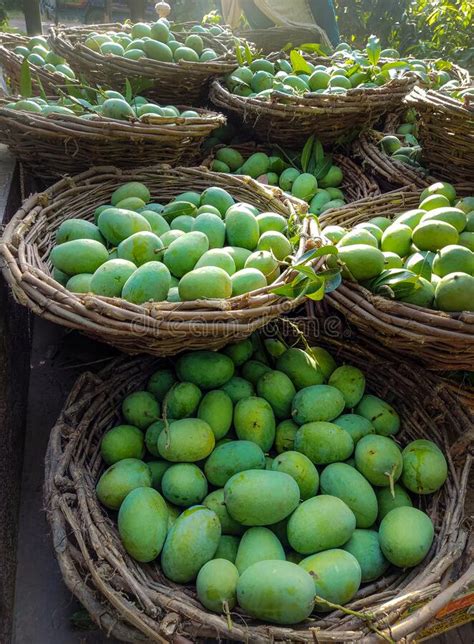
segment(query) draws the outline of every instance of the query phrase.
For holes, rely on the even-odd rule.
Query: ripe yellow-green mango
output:
[[[262,175],[267,173],[269,169],[270,164],[270,160],[267,154],[260,152],[258,152],[251,155],[240,167],[239,174],[247,175],[255,179]]]
[[[301,349],[295,348],[290,348],[277,358],[276,368],[284,373],[290,378],[297,389],[302,389],[308,386],[322,384],[324,381],[324,376],[313,357]]]
[[[251,382],[248,381],[243,378],[234,375],[221,389],[229,396],[233,404],[236,405],[240,400],[248,398],[255,395],[255,390]]]
[[[152,478],[151,484],[153,488],[160,492],[161,492],[161,482],[165,472],[172,464],[166,461],[162,460],[157,460],[153,461],[147,461],[147,464],[151,472]]]
[[[90,284],[91,291],[96,294],[108,297],[120,297],[123,288],[128,279],[132,276],[137,269],[135,264],[124,259],[113,259],[103,264],[96,270],[91,279]]]
[[[224,246],[226,233],[226,226],[220,216],[212,213],[202,213],[193,220],[192,231],[199,231],[203,233],[208,237],[210,249],[217,248],[221,248]]]
[[[129,425],[119,425],[106,432],[101,441],[101,455],[104,460],[109,466],[119,461],[127,458],[142,459],[144,455],[144,437],[142,432],[136,427]]]
[[[128,279],[125,283],[122,290],[122,297],[129,302],[136,304],[142,304],[146,302],[156,302],[165,300],[169,291],[171,279],[168,268],[160,262],[150,261],[138,268]]]
[[[222,386],[233,376],[235,368],[233,361],[227,356],[217,352],[201,350],[187,353],[179,357],[176,364],[176,370],[178,377],[182,380],[192,382],[202,389],[216,389]]]
[[[313,579],[315,595],[323,600],[340,605],[346,604],[354,597],[358,590],[361,582],[361,568],[356,558],[351,553],[336,548],[317,553],[302,560],[298,565],[309,573]],[[316,600],[314,606],[317,611],[324,612],[331,612],[333,608],[324,602]]]
[[[224,216],[230,207],[235,203],[233,197],[224,189],[217,187],[209,187],[201,194],[200,206],[204,206],[209,205],[214,207]]]
[[[423,190],[420,196],[420,201],[422,201],[428,197],[435,194],[440,194],[445,196],[451,203],[455,201],[456,197],[456,192],[454,187],[452,184],[445,182],[437,182]]]
[[[448,472],[447,462],[443,454],[436,444],[427,440],[415,440],[408,444],[402,452],[403,462],[402,483],[409,490],[418,494],[431,494],[437,491],[446,481]]]
[[[351,408],[355,407],[360,401],[365,391],[365,376],[361,370],[350,365],[345,365],[336,368],[329,378],[328,384],[338,389],[342,394],[344,398],[346,407]]]
[[[270,252],[266,251],[256,251],[249,256],[245,263],[245,268],[255,268],[261,271],[265,275],[268,284],[272,283],[280,274],[278,262]]]
[[[127,198],[132,197],[137,197],[141,199],[147,204],[150,200],[150,193],[147,187],[143,184],[139,182],[128,182],[116,189],[113,193],[111,197],[111,204],[114,206],[121,201]]]
[[[348,231],[344,228],[340,226],[334,225],[324,227],[324,235],[328,240],[334,244],[337,244],[344,238]],[[325,202],[326,204],[329,200]]]
[[[440,279],[436,286],[435,293],[436,305],[440,310],[449,312],[464,311],[474,311],[474,277],[462,272],[454,272]]]
[[[65,242],[53,248],[50,255],[51,262],[55,268],[70,276],[85,273],[92,273],[109,259],[108,251],[103,244],[95,240],[89,239],[78,239]]]
[[[388,560],[395,565],[402,568],[413,567],[417,565],[425,558],[432,544],[434,536],[434,529],[433,524],[429,516],[423,512],[413,507],[398,507],[389,512],[381,522],[379,530],[380,545],[383,553]]]
[[[293,477],[299,486],[301,499],[305,500],[314,496],[318,493],[319,479],[318,471],[310,460],[304,454],[294,451],[285,451],[274,459],[272,465],[272,470],[286,473]]]
[[[443,277],[454,272],[462,272],[470,275],[474,274],[474,252],[463,246],[459,245],[451,245],[443,248],[434,256],[432,268],[434,274]]]
[[[105,241],[100,231],[96,225],[88,221],[80,219],[69,219],[61,223],[56,233],[56,244],[59,245],[66,242],[78,239],[92,239],[104,244]]]
[[[463,231],[466,225],[467,219],[466,214],[460,209],[452,207],[442,207],[431,210],[424,215],[421,220],[421,223],[428,221],[440,221],[445,222],[453,226],[459,233]]]
[[[315,464],[327,464],[345,460],[351,456],[354,448],[354,444],[350,434],[333,423],[320,421],[306,423],[300,427],[295,437],[294,445],[294,449],[304,454]]]
[[[235,563],[238,547],[240,541],[239,537],[228,535],[223,534],[220,539],[217,549],[214,556],[215,559],[224,559],[231,562],[231,563]]]
[[[168,418],[176,420],[188,417],[193,416],[197,410],[202,397],[202,391],[193,383],[184,381],[175,383],[166,394],[163,404],[163,414]]]
[[[323,471],[320,479],[321,493],[335,496],[343,500],[352,511],[356,518],[356,526],[359,528],[369,528],[375,523],[378,511],[378,505],[376,495],[372,487],[364,477],[355,468],[341,462],[328,465]]]
[[[396,217],[395,223],[404,225],[408,226],[412,231],[421,221],[422,217],[426,214],[425,210],[419,208],[407,211]]]
[[[122,402],[122,413],[127,422],[132,425],[137,427],[142,430],[146,429],[154,422],[160,418],[160,406],[158,402],[152,394],[146,391],[138,391],[128,395]]]
[[[390,562],[384,556],[380,547],[380,542],[378,532],[374,530],[356,529],[348,542],[343,547],[343,549],[353,555],[357,560],[361,569],[361,581],[364,582],[374,581],[383,575],[390,565]]]
[[[216,159],[224,163],[229,167],[232,172],[234,172],[243,165],[244,161],[242,156],[239,151],[234,149],[230,147],[225,147],[220,149],[216,153]]]
[[[352,246],[356,244],[362,244],[371,246],[377,248],[378,244],[377,238],[370,232],[366,230],[359,228],[354,228],[354,229],[344,234],[344,235],[338,243],[338,247]]]
[[[237,435],[240,440],[248,440],[253,442],[260,446],[263,451],[269,451],[274,441],[276,428],[274,412],[270,404],[263,397],[252,396],[238,401],[234,410],[234,425]]]
[[[403,466],[403,461],[401,451],[392,439],[384,436],[374,435],[367,435],[358,442],[355,449],[355,460],[357,468],[372,485],[383,487],[390,486],[400,478]]]
[[[205,608],[214,612],[219,613],[223,612],[227,613],[233,609],[237,603],[236,590],[239,577],[239,573],[235,565],[226,559],[216,558],[204,564],[199,572],[196,581],[196,590],[198,598]]]
[[[378,397],[370,394],[366,394],[362,398],[356,408],[355,413],[364,417],[371,422],[375,429],[376,433],[385,436],[389,436],[397,433],[400,428],[400,418],[397,412],[390,404]]]
[[[364,417],[354,413],[349,414],[344,414],[333,420],[333,423],[346,431],[351,437],[353,439],[354,445],[363,437],[369,434],[375,434],[375,429],[371,422]]]
[[[230,277],[235,271],[235,263],[231,256],[222,248],[211,248],[210,250],[205,252],[198,261],[195,266],[195,270],[204,267],[217,267],[225,271]]]
[[[399,507],[412,507],[413,505],[412,501],[407,491],[403,487],[396,483],[393,487],[393,496],[392,491],[389,487],[384,487],[376,489],[376,493],[378,504],[378,516],[377,518],[379,522],[393,509]]]
[[[331,495],[321,494],[305,501],[297,507],[288,522],[287,532],[290,545],[296,551],[302,554],[311,554],[331,548],[336,548],[346,543],[351,536],[356,526],[356,518],[351,509],[340,499]]]
[[[288,451],[292,451],[294,447],[295,436],[299,428],[299,426],[291,420],[284,420],[277,425],[274,446],[278,454]]]
[[[222,533],[224,535],[231,535],[238,536],[242,535],[245,530],[245,528],[232,518],[229,514],[225,505],[224,498],[224,488],[220,488],[213,491],[205,497],[202,503],[204,505],[216,513],[220,521]],[[235,562],[235,556],[233,560]]]
[[[143,461],[132,458],[127,458],[119,461],[108,468],[101,476],[96,487],[96,493],[99,500],[106,507],[113,510],[118,510],[123,501],[129,493],[136,488],[151,487],[151,473],[149,468]]]
[[[167,460],[174,462],[194,462],[199,461],[207,457],[213,451],[215,444],[215,439],[211,429],[206,422],[195,418],[187,418],[174,421],[169,424],[168,428],[161,432],[158,438],[158,450],[161,456]]]
[[[375,277],[381,273],[384,268],[384,255],[379,249],[365,244],[355,244],[355,245],[339,248],[338,259],[345,265],[343,269],[343,276],[347,278],[352,278],[358,281],[363,281]]]
[[[272,370],[270,367],[259,360],[251,359],[246,362],[242,366],[242,374],[243,378],[255,386],[262,375]]]
[[[378,247],[382,241],[383,232],[379,227],[372,223],[367,222],[363,222],[356,225],[353,229],[354,232],[359,230],[368,232],[376,239]]]
[[[260,561],[275,560],[285,561],[285,553],[281,544],[276,535],[270,529],[263,527],[251,527],[243,535],[240,541],[235,562],[235,565],[240,575],[248,568],[255,563]]]
[[[232,400],[226,392],[221,390],[213,390],[206,393],[200,403],[197,414],[198,418],[208,423],[212,430],[217,441],[224,437],[228,432],[232,424],[233,412],[233,405]]]
[[[432,195],[425,198],[420,204],[420,208],[426,211],[430,211],[435,209],[440,208],[450,207],[450,202],[445,196],[440,194]]]
[[[441,220],[432,219],[428,219],[421,222],[413,231],[413,242],[418,249],[425,250],[436,251],[448,245],[457,244],[459,237],[458,231],[451,224]]]
[[[390,219],[389,219],[385,217],[379,216],[377,217],[371,218],[368,223],[372,223],[378,227],[383,231],[384,230],[392,223]]]
[[[171,388],[176,381],[176,377],[173,371],[167,368],[161,368],[154,372],[150,377],[147,384],[147,390],[154,395],[159,402],[163,402],[166,394]]]
[[[137,267],[147,262],[154,261],[160,258],[161,252],[164,247],[163,243],[159,237],[153,233],[148,231],[142,231],[132,235],[120,243],[117,250],[119,258],[133,262]]]
[[[161,481],[162,493],[167,500],[177,506],[184,507],[189,507],[201,503],[208,491],[208,486],[206,478],[200,468],[192,463],[178,463],[168,468],[165,472]]]
[[[231,256],[234,261],[236,271],[239,271],[243,269],[248,258],[253,252],[249,249],[231,246],[226,246],[222,249],[226,252]]]
[[[137,212],[120,209],[114,207],[102,211],[98,220],[98,226],[100,231],[107,241],[112,244],[117,245],[125,239],[138,232],[143,231],[151,231],[151,227],[147,220],[142,215]]]
[[[195,231],[186,234],[171,242],[165,252],[163,261],[173,275],[180,278],[193,269],[199,259],[209,248],[209,241],[207,237],[203,232]]]
[[[298,505],[300,497],[299,487],[294,479],[286,473],[267,470],[254,469],[236,473],[228,480],[224,487],[224,497],[226,506],[229,513],[234,519],[243,525],[250,526],[270,525],[278,522],[290,515]]]
[[[270,212],[265,212],[257,215],[257,220],[259,227],[259,231],[260,235],[268,231],[274,231],[278,232],[285,233],[287,226],[287,220],[283,216],[276,213]]]
[[[160,419],[154,422],[150,425],[148,427],[145,434],[145,442],[148,452],[154,456],[158,457],[160,456],[157,443],[159,435],[163,430],[165,426],[165,421]]]
[[[330,421],[338,417],[344,409],[345,405],[345,401],[341,392],[334,387],[327,385],[312,385],[299,390],[296,394],[293,400],[291,414],[294,421],[301,425],[314,421]]]
[[[168,533],[161,555],[161,564],[163,572],[167,578],[177,583],[187,583],[195,579],[203,565],[212,559],[217,548],[221,534],[219,519],[215,513],[204,506],[194,506],[186,510],[178,517]]]
[[[231,297],[232,293],[232,284],[228,273],[224,270],[216,266],[202,266],[191,271],[182,277],[179,284],[179,295],[182,301],[190,301],[202,299],[226,299]]]
[[[245,268],[238,271],[231,276],[232,292],[232,297],[239,296],[267,286],[267,280],[265,276],[262,272],[254,268]]]
[[[222,352],[230,357],[233,361],[236,366],[241,366],[251,358],[253,351],[253,345],[251,339],[246,339],[239,342],[227,345],[222,351]]]
[[[292,253],[292,247],[288,239],[280,232],[270,230],[263,233],[258,241],[257,249],[260,251],[269,251],[274,255],[276,259],[282,261],[289,255]]]
[[[288,376],[281,371],[273,370],[262,375],[257,384],[257,392],[260,397],[265,399],[270,405],[274,413],[276,418],[283,419],[288,418],[291,412],[291,406],[293,398],[296,392],[294,385]]]
[[[142,487],[133,490],[127,495],[120,507],[118,518],[118,528],[121,540],[127,552],[136,560],[144,563],[153,561],[160,554],[167,534],[168,524],[168,511],[165,501],[158,491],[150,487]]]
[[[402,257],[407,256],[410,252],[412,241],[412,229],[408,226],[399,222],[395,222],[388,227],[383,233],[381,244],[381,250],[385,252],[393,252]]]
[[[327,350],[322,347],[313,346],[309,348],[311,349],[311,354],[314,358],[318,367],[323,374],[325,380],[329,379],[330,376],[337,366],[336,362],[332,356]]]
[[[244,208],[239,210],[235,209],[227,214],[225,222],[227,243],[231,246],[240,247],[253,251],[257,246],[259,238],[259,227],[255,216]]]
[[[237,587],[237,600],[240,607],[248,614],[265,622],[270,622],[280,624],[295,624],[301,622],[312,613],[314,602],[314,583],[310,575],[296,564],[286,561],[260,561],[247,568],[238,580]]]
[[[205,463],[204,470],[207,478],[212,485],[219,487],[223,487],[232,476],[242,471],[264,469],[266,464],[264,454],[262,450],[256,443],[246,440],[240,440],[238,441],[230,441],[217,446]]]
[[[94,274],[86,273],[81,273],[71,277],[66,281],[65,286],[68,291],[75,293],[89,293],[92,291],[91,282]]]

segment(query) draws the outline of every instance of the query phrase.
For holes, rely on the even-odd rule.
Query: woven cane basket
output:
[[[302,97],[294,97],[274,92],[271,100],[267,102],[256,98],[240,97],[229,92],[221,81],[215,80],[211,85],[210,97],[213,103],[224,111],[234,116],[242,123],[251,128],[258,139],[265,142],[277,143],[290,148],[302,146],[310,135],[314,134],[325,144],[344,143],[355,138],[359,132],[372,126],[382,115],[397,108],[405,96],[412,88],[415,82],[413,77],[407,76],[392,80],[383,86],[375,88],[348,90],[346,94],[308,94]]]
[[[224,43],[216,39],[210,41],[219,58],[208,62],[193,62],[181,60],[177,63],[163,62],[146,58],[132,60],[116,55],[103,55],[88,48],[83,42],[93,28],[75,27],[66,30],[51,28],[49,39],[51,48],[60,55],[66,58],[74,71],[91,84],[109,88],[123,92],[127,80],[143,86],[143,92],[150,96],[155,96],[160,102],[183,103],[195,104],[207,98],[208,85],[211,79],[217,76],[229,73],[237,67],[237,60],[234,53],[228,50]],[[115,25],[95,26],[94,31],[120,31],[130,29],[128,25]]]
[[[95,208],[109,201],[112,192],[119,186],[131,180],[142,182],[148,186],[153,199],[165,203],[185,190],[201,191],[211,186],[223,187],[238,200],[250,203],[263,211],[274,211],[292,220],[301,234],[295,261],[307,250],[321,243],[310,238],[305,203],[290,197],[277,189],[272,190],[250,179],[212,173],[204,168],[172,169],[165,165],[133,171],[127,171],[109,167],[98,167],[71,178],[67,177],[46,190],[27,199],[6,228],[0,242],[0,254],[3,260],[3,273],[17,300],[38,315],[61,325],[78,330],[131,354],[145,353],[163,356],[194,348],[219,348],[230,341],[244,338],[270,320],[295,308],[305,298],[287,299],[270,292],[275,285],[283,285],[294,277],[294,272],[289,266],[271,286],[225,300],[200,300],[176,303],[163,302],[134,305],[120,298],[108,298],[91,294],[81,295],[69,292],[52,278],[49,256],[55,240],[55,232],[61,222],[72,217],[92,220]]]
[[[381,347],[378,351],[355,338],[350,342],[318,335],[307,340],[332,350],[337,359],[359,366],[366,373],[368,390],[391,401],[400,413],[403,425],[399,438],[402,445],[414,439],[427,438],[436,442],[447,456],[449,471],[447,482],[436,495],[414,502],[429,513],[435,525],[435,540],[427,557],[419,566],[407,571],[390,569],[382,579],[362,587],[352,602],[342,609],[322,615],[314,614],[298,626],[285,627],[256,621],[237,609],[231,613],[231,623],[223,616],[206,611],[198,601],[193,585],[178,585],[164,578],[158,563],[138,564],[127,555],[120,541],[115,520],[96,500],[95,485],[104,467],[100,454],[100,442],[104,433],[119,420],[117,411],[124,396],[143,386],[151,372],[157,368],[157,361],[150,358],[118,359],[99,374],[85,373],[77,381],[51,434],[46,460],[45,503],[52,533],[55,551],[65,583],[88,611],[93,619],[107,634],[128,642],[177,642],[185,644],[208,638],[261,644],[273,642],[363,642],[396,641],[419,632],[459,591],[464,590],[473,579],[474,567],[470,562],[467,544],[469,530],[464,517],[464,502],[472,457],[468,453],[472,443],[472,419],[451,393],[439,384],[437,378],[414,365],[403,363]],[[314,319],[303,325],[311,329]]]
[[[338,289],[327,295],[326,300],[328,304],[340,312],[363,333],[391,349],[416,358],[427,368],[439,371],[455,371],[464,370],[471,371],[474,363],[474,313],[468,312],[450,313],[424,308],[379,296],[372,293],[358,283],[344,280]],[[348,228],[377,216],[393,218],[400,213],[418,207],[421,190],[405,189],[388,193],[372,199],[366,199],[339,209],[333,209],[321,215],[319,219],[323,235],[326,225],[341,225]],[[459,195],[470,194],[473,186],[455,186]]]
[[[87,120],[74,115],[51,114],[47,116],[37,113],[19,111],[7,108],[4,100],[0,105],[0,141],[8,145],[13,154],[35,175],[47,179],[55,178],[84,171],[94,165],[112,164],[122,168],[133,168],[164,163],[174,166],[181,164],[197,165],[202,158],[201,145],[213,130],[225,123],[225,117],[212,111],[189,108],[199,113],[199,118],[173,118],[150,115],[145,119],[130,121],[118,120],[102,117]],[[181,106],[180,111],[188,108]]]
[[[23,57],[14,52],[15,47],[20,45],[27,46],[28,42],[28,38],[24,36],[13,34],[0,34],[0,66],[3,70],[4,75],[9,91],[13,94],[18,94],[20,91],[21,81],[21,70],[23,61]],[[38,91],[42,88],[48,95],[57,95],[58,87],[63,87],[66,85],[76,84],[77,80],[67,78],[63,75],[59,73],[49,71],[40,66],[29,62],[32,86],[34,90]]]
[[[474,183],[474,105],[467,103],[463,103],[446,95],[431,90],[426,92],[416,89],[407,101],[415,107],[419,115],[419,138],[422,145],[422,157],[424,162],[436,176],[451,181]]]

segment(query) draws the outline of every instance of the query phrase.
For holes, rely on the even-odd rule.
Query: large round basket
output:
[[[361,332],[393,350],[414,357],[429,369],[440,371],[455,371],[464,370],[471,371],[474,363],[474,313],[469,312],[449,313],[420,307],[373,294],[358,283],[344,280],[338,289],[327,295],[326,302],[344,315],[349,323],[354,324]],[[392,218],[404,211],[418,207],[421,190],[406,189],[387,193],[376,198],[362,200],[357,203],[323,213],[319,218],[323,236],[326,225],[341,225],[348,228],[377,216]],[[470,194],[473,186],[457,186],[458,195]]]
[[[416,109],[419,114],[419,138],[422,145],[422,152],[423,160],[436,176],[450,181],[474,183],[474,105],[467,103],[463,103],[446,95],[431,90],[426,92],[416,89],[408,100]]]
[[[38,315],[61,325],[78,330],[131,354],[145,353],[163,356],[194,348],[219,348],[230,341],[244,338],[270,320],[296,307],[305,298],[288,299],[271,292],[273,288],[291,281],[296,274],[289,266],[271,286],[225,300],[220,299],[175,303],[164,302],[136,305],[119,298],[108,298],[91,294],[82,295],[69,292],[52,278],[49,256],[55,241],[55,232],[61,222],[71,217],[93,220],[94,210],[100,205],[108,202],[113,191],[128,181],[139,181],[147,185],[154,200],[165,203],[186,190],[201,191],[211,186],[223,187],[238,200],[250,203],[264,211],[274,211],[290,219],[299,232],[299,247],[295,255],[295,261],[309,248],[321,243],[310,238],[305,203],[292,198],[276,189],[271,190],[250,179],[212,173],[204,168],[172,169],[165,165],[128,171],[108,167],[98,167],[71,178],[67,177],[46,190],[27,199],[6,228],[0,242],[0,254],[3,260],[3,274],[18,301]]]
[[[254,44],[258,50],[265,54],[271,53],[301,46],[301,45],[311,43],[318,43],[322,45],[331,52],[332,46],[325,31],[315,23],[314,25],[302,27],[280,26],[272,27],[265,29],[258,29],[246,30],[239,32],[239,35]]]
[[[84,171],[94,165],[110,164],[123,168],[133,168],[164,163],[174,166],[181,164],[198,165],[202,158],[201,145],[213,130],[225,123],[225,117],[214,112],[192,108],[200,117],[173,118],[150,115],[145,119],[130,121],[118,120],[102,117],[86,119],[71,115],[53,114],[46,116],[40,113],[18,111],[5,107],[6,101],[1,101],[0,106],[0,141],[8,145],[13,154],[35,175],[47,179],[55,178]]]
[[[28,38],[18,34],[0,34],[0,65],[10,93],[17,94],[21,92],[21,84],[23,57],[15,53],[14,50],[18,45],[28,46]],[[49,71],[38,65],[29,62],[29,66],[32,88],[36,91],[42,90],[50,95],[57,95],[58,88],[68,85],[76,84],[77,80],[71,79],[60,73]]]
[[[217,76],[229,73],[238,66],[235,53],[230,51],[224,43],[216,39],[210,41],[219,58],[208,62],[194,62],[181,60],[177,63],[163,62],[146,58],[131,60],[117,55],[104,55],[87,47],[83,42],[92,29],[80,27],[65,30],[52,28],[50,32],[49,41],[53,51],[66,58],[74,71],[91,84],[110,88],[123,93],[127,80],[139,91],[155,97],[162,103],[185,103],[195,104],[206,99],[210,80]],[[95,31],[128,31],[130,26],[117,24],[95,27]]]
[[[50,523],[55,551],[65,583],[88,611],[93,619],[106,633],[126,642],[178,642],[185,644],[208,638],[263,644],[277,642],[363,642],[398,641],[418,633],[458,592],[467,588],[474,575],[467,546],[469,530],[464,521],[464,505],[468,475],[472,457],[467,453],[472,441],[472,419],[451,393],[442,387],[436,378],[414,365],[401,362],[386,350],[374,351],[374,346],[319,335],[307,337],[308,341],[332,349],[337,359],[359,366],[366,373],[368,390],[392,402],[402,416],[403,430],[397,438],[403,446],[412,439],[426,438],[435,441],[448,456],[449,473],[447,482],[437,495],[416,502],[430,514],[435,526],[435,541],[425,560],[416,568],[404,571],[389,570],[382,579],[362,587],[352,602],[342,609],[321,615],[315,614],[298,626],[286,627],[256,621],[239,610],[232,612],[230,622],[223,616],[206,611],[198,601],[193,585],[176,585],[163,576],[158,562],[145,565],[138,564],[127,555],[120,541],[115,518],[99,505],[95,493],[95,485],[104,467],[100,454],[100,442],[104,433],[119,420],[117,411],[124,396],[142,386],[158,363],[152,359],[119,359],[97,375],[84,373],[76,383],[51,434],[46,460],[45,505]],[[315,320],[308,320],[304,327],[313,328]]]
[[[211,85],[210,97],[213,103],[221,109],[238,118],[240,122],[253,129],[255,136],[262,141],[276,143],[292,148],[304,145],[307,138],[313,134],[325,144],[344,143],[355,138],[359,132],[370,127],[384,114],[397,108],[405,96],[414,86],[414,78],[407,76],[392,80],[383,86],[375,88],[348,90],[346,94],[308,94],[302,97],[292,97],[275,91],[268,102],[255,98],[238,96],[228,91],[221,81],[215,80]]]

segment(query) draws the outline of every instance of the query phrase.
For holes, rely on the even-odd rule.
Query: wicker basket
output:
[[[436,176],[452,181],[474,183],[474,106],[464,105],[457,100],[435,91],[424,92],[418,89],[408,98],[408,103],[413,105],[419,114],[419,138],[422,145],[422,154],[424,163],[431,169]]]
[[[285,50],[290,46],[294,48],[307,43],[319,43],[331,52],[333,48],[326,33],[322,28],[315,24],[304,28],[300,27],[280,26],[272,27],[265,29],[257,29],[241,31],[239,35],[255,45],[257,49],[266,55],[275,52]]]
[[[238,610],[232,613],[231,630],[225,617],[207,612],[197,600],[193,585],[176,585],[164,577],[158,564],[139,565],[127,555],[120,541],[115,521],[96,500],[95,484],[103,468],[99,443],[104,432],[119,420],[117,411],[124,396],[142,386],[158,363],[152,359],[117,360],[99,374],[84,373],[76,383],[52,432],[46,458],[45,501],[56,553],[65,583],[88,611],[95,622],[110,635],[127,642],[178,642],[186,644],[207,638],[257,643],[290,642],[380,642],[379,636],[391,641],[412,636],[435,617],[436,613],[473,579],[473,566],[469,569],[468,535],[469,527],[465,525],[463,511],[471,457],[467,452],[472,445],[472,418],[437,378],[414,365],[401,362],[386,350],[374,351],[374,347],[355,340],[351,343],[326,336],[307,339],[335,351],[336,357],[360,367],[365,372],[369,390],[393,402],[402,417],[403,430],[398,437],[403,445],[412,439],[427,438],[436,441],[448,456],[449,477],[440,492],[420,502],[434,520],[436,536],[428,557],[417,567],[408,571],[388,571],[387,576],[361,588],[348,607],[321,616],[315,615],[296,627],[284,627],[257,622]],[[310,320],[303,327],[314,328],[314,320]]]
[[[29,38],[23,36],[14,34],[0,34],[0,67],[3,68],[3,72],[9,91],[13,94],[18,94],[20,91],[21,69],[24,58],[14,52],[15,47],[20,45],[27,46]],[[57,95],[58,87],[75,84],[78,82],[59,73],[46,70],[42,67],[29,62],[33,90],[38,91],[42,88],[49,95]]]
[[[55,232],[60,223],[69,217],[92,219],[95,208],[108,201],[113,190],[127,181],[140,181],[148,186],[154,199],[165,202],[187,189],[201,191],[210,186],[219,186],[226,189],[238,200],[248,202],[265,211],[274,211],[292,219],[301,232],[297,258],[310,247],[317,245],[309,236],[308,219],[302,217],[308,205],[275,189],[271,190],[250,179],[212,173],[205,168],[171,169],[166,165],[131,171],[126,171],[110,167],[98,167],[71,178],[67,177],[46,190],[27,199],[6,228],[0,243],[0,255],[3,259],[3,273],[18,302],[26,306],[39,316],[67,327],[80,330],[129,354],[145,353],[163,356],[194,348],[219,348],[231,341],[244,338],[270,320],[293,309],[302,302],[304,296],[291,300],[270,293],[271,286],[226,300],[202,300],[178,303],[163,302],[135,305],[118,298],[107,298],[91,294],[80,295],[69,292],[51,277],[49,254],[54,244]],[[288,267],[274,284],[282,285],[294,277],[294,271]]]
[[[35,175],[47,179],[55,178],[84,171],[94,165],[112,164],[124,168],[133,168],[166,163],[175,166],[180,164],[198,165],[202,158],[201,145],[212,131],[225,123],[225,118],[218,113],[197,109],[200,118],[173,118],[151,115],[145,120],[125,121],[106,118],[85,119],[75,116],[52,114],[45,116],[40,113],[18,111],[4,107],[5,101],[0,104],[0,141],[8,145],[13,154]]]
[[[326,296],[327,304],[338,310],[363,333],[395,351],[414,357],[429,369],[440,371],[455,371],[464,370],[471,371],[474,363],[474,312],[447,313],[424,308],[375,295],[359,284],[345,280],[339,288]],[[401,190],[388,193],[372,199],[366,199],[339,209],[333,209],[321,215],[319,219],[323,236],[325,225],[341,225],[349,228],[358,223],[366,221],[376,216],[383,216],[392,218],[406,210],[415,208],[419,205],[420,190]],[[456,186],[459,195],[470,194],[473,186]]]
[[[383,86],[371,89],[349,89],[346,94],[312,94],[305,97],[291,97],[274,91],[272,101],[266,102],[256,98],[240,97],[229,92],[221,82],[216,80],[211,85],[210,98],[215,105],[238,118],[240,122],[252,128],[255,135],[260,141],[278,143],[289,148],[301,147],[310,135],[315,134],[323,144],[344,143],[355,138],[359,132],[370,127],[384,114],[398,107],[405,96],[414,86],[414,77],[407,76],[398,79],[394,79]]]
[[[60,55],[66,58],[74,71],[91,84],[106,87],[120,91],[124,91],[127,78],[133,84],[143,85],[143,93],[154,97],[161,103],[184,103],[195,104],[206,99],[210,80],[217,76],[229,73],[237,67],[237,60],[234,53],[229,51],[224,43],[212,39],[212,45],[219,57],[209,62],[198,62],[182,61],[178,63],[162,62],[146,58],[131,60],[120,56],[110,55],[106,56],[92,50],[82,43],[92,28],[77,27],[66,30],[51,28],[49,39],[51,48]],[[117,31],[130,29],[130,26],[117,24],[95,26],[94,31]]]

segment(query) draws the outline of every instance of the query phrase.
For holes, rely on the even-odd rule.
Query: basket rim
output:
[[[454,116],[460,117],[464,119],[468,116],[474,118],[474,105],[467,105],[457,100],[452,98],[448,95],[435,90],[424,90],[416,86],[411,93],[407,97],[407,101],[416,107],[421,108],[442,110]]]

